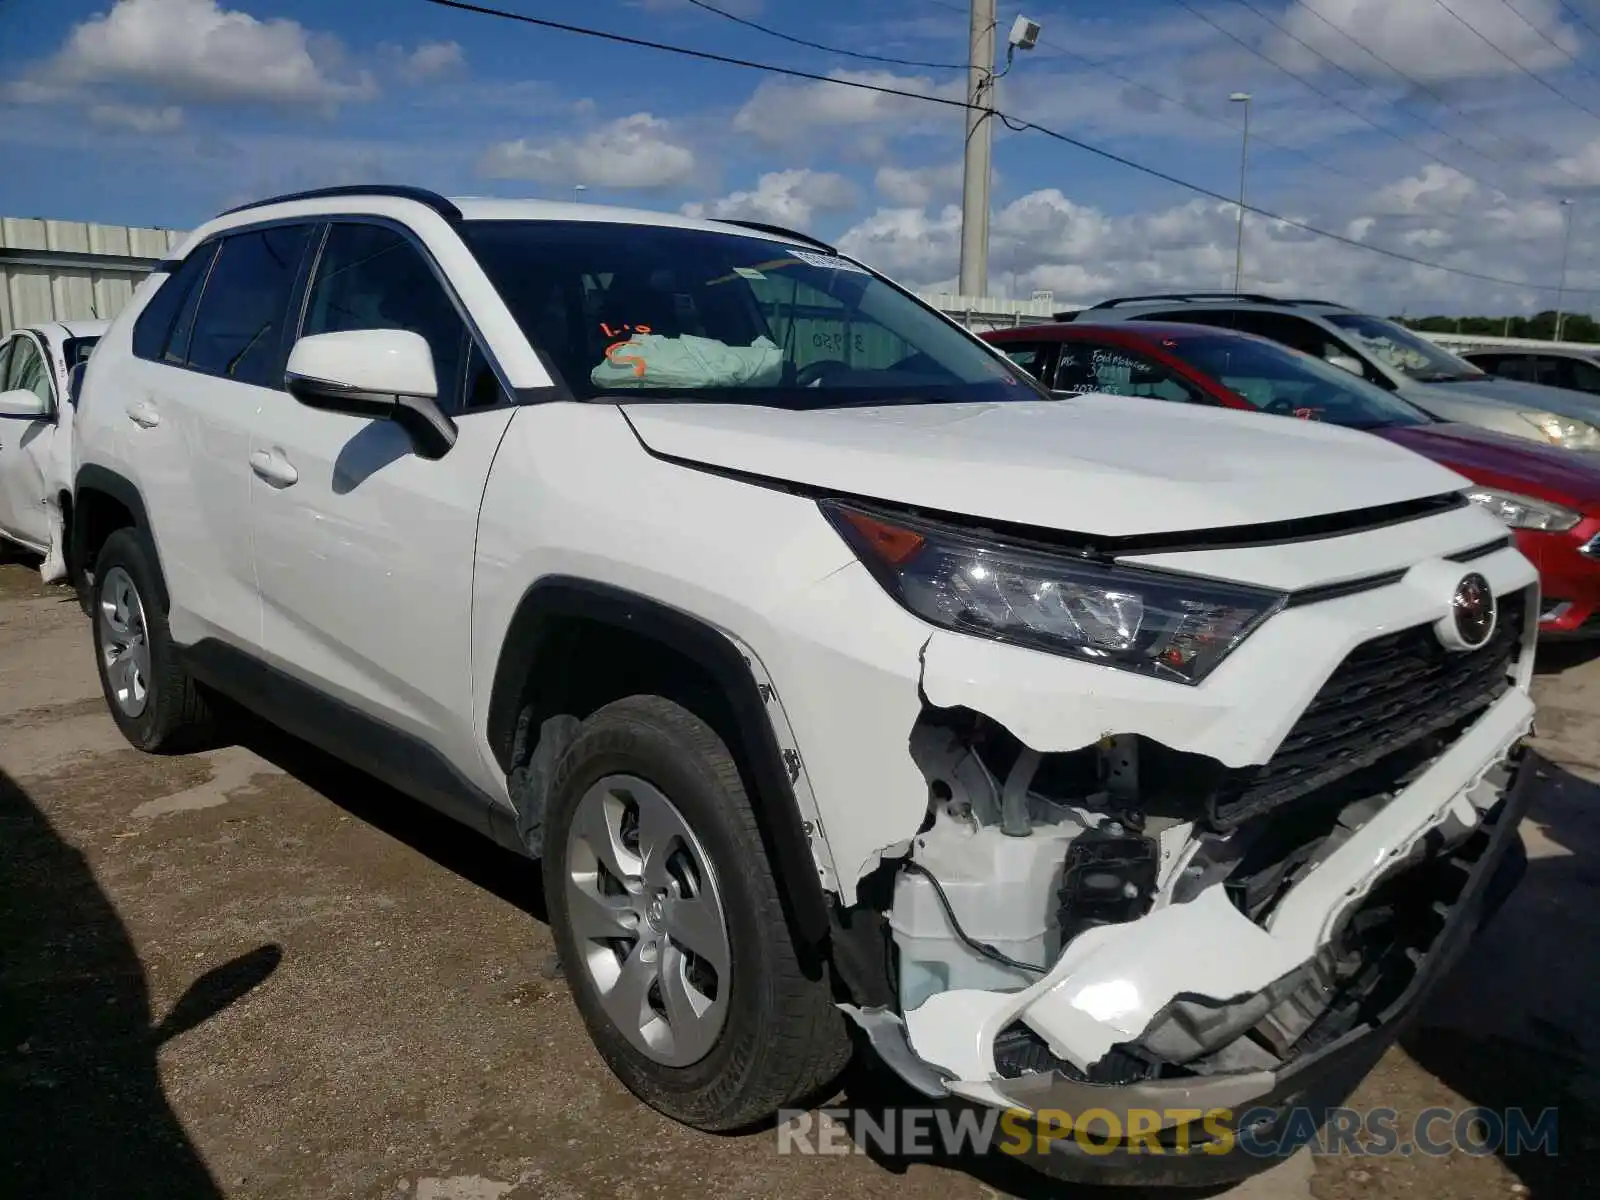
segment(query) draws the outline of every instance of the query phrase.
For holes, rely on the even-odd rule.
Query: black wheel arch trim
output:
[[[67,541],[73,555],[82,555],[87,544],[89,508],[81,499],[85,491],[100,491],[123,506],[132,516],[135,529],[144,542],[155,571],[156,598],[163,612],[170,612],[170,599],[158,549],[147,511],[138,488],[124,476],[107,468],[93,464],[85,464],[79,468],[74,481],[71,510],[72,524]],[[77,565],[83,570],[92,569],[93,563],[85,561]],[[69,562],[69,572],[75,564]]]
[[[535,669],[541,626],[550,619],[572,618],[607,625],[647,638],[692,659],[710,674],[729,706],[741,746],[731,748],[747,763],[755,793],[751,798],[764,841],[783,884],[784,899],[795,933],[812,945],[823,943],[829,932],[829,911],[787,766],[749,660],[729,637],[699,618],[636,592],[574,577],[554,576],[537,581],[524,593],[503,640],[493,682],[487,716],[487,739],[498,764],[509,774],[525,682]]]

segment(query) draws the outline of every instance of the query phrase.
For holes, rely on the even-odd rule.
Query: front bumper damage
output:
[[[1214,886],[1187,903],[1159,908],[1138,920],[1081,934],[1039,982],[1015,993],[951,990],[930,997],[900,1020],[887,1013],[854,1013],[889,1064],[920,1091],[1038,1115],[1098,1111],[1126,1130],[1135,1111],[1149,1130],[1150,1115],[1227,1110],[1250,1127],[1231,1131],[1259,1148],[1273,1145],[1279,1124],[1291,1109],[1339,1104],[1401,1032],[1406,1018],[1506,896],[1527,863],[1516,831],[1536,788],[1542,760],[1519,744],[1531,723],[1531,704],[1523,691],[1507,693],[1419,778],[1289,893],[1265,927],[1253,924]],[[1162,1143],[1189,1147],[1188,1155],[1114,1154],[1069,1138],[1055,1139],[1036,1166],[1064,1178],[1153,1184],[1222,1182],[1269,1167],[1271,1155],[1203,1152],[1219,1127],[1201,1128],[1198,1112],[1180,1140],[1171,1117],[1159,1121]],[[1130,1055],[1162,1066],[1154,1077],[1116,1078]],[[1373,904],[1385,907],[1375,940],[1361,918]]]

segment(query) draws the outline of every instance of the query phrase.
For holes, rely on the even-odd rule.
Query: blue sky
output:
[[[0,182],[0,214],[187,227],[244,198],[327,183],[403,180],[458,194],[570,197],[580,183],[587,201],[770,219],[829,236],[911,284],[940,287],[955,277],[962,117],[958,110],[701,62],[400,0],[55,0],[48,4],[0,3],[0,129],[12,165]],[[1566,216],[1573,222],[1568,289],[1600,288],[1600,0],[1035,0],[1000,5],[1002,32],[1020,10],[1044,25],[1044,40],[999,83],[1001,108],[1230,197],[1238,191],[1242,109],[1228,94],[1245,89],[1252,98],[1249,197],[1255,204],[1367,244],[1526,285],[1504,286],[1402,263],[1253,217],[1247,223],[1245,284],[1399,311],[1524,311],[1554,305]],[[1024,295],[1044,287],[1064,301],[1090,301],[1115,292],[1231,284],[1235,209],[1031,133],[997,132],[990,293]],[[504,8],[936,96],[960,96],[962,71],[871,62],[789,44],[680,0],[499,0]],[[967,42],[963,0],[712,0],[718,7],[808,40],[889,58],[959,64]]]

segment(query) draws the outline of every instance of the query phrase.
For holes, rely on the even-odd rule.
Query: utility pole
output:
[[[969,40],[969,75],[967,97],[966,125],[959,278],[959,289],[962,295],[979,296],[987,293],[990,190],[992,160],[996,0],[972,0]]]

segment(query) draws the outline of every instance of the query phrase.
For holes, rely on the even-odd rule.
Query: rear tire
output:
[[[571,992],[596,1047],[615,1074],[639,1099],[682,1123],[713,1132],[749,1127],[808,1095],[843,1069],[851,1046],[825,977],[810,979],[799,964],[774,877],[736,764],[718,735],[695,714],[659,696],[633,696],[605,706],[585,720],[556,768],[546,820],[544,880],[551,927]]]
[[[127,740],[138,749],[155,753],[170,753],[199,748],[212,740],[215,726],[206,699],[180,662],[166,619],[157,602],[156,573],[142,539],[132,528],[113,531],[98,554],[94,570],[92,621],[95,652],[104,695],[112,717]]]

